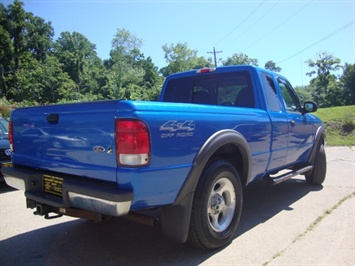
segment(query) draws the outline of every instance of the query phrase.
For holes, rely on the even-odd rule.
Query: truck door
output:
[[[266,103],[268,107],[268,111],[271,122],[271,136],[270,157],[268,166],[268,170],[275,169],[281,167],[285,164],[288,150],[287,148],[288,144],[288,121],[287,117],[283,111],[280,102],[280,98],[277,91],[275,83],[272,76],[264,72],[260,72],[261,80],[262,80],[265,93],[266,97]]]
[[[307,121],[307,116],[303,114],[299,100],[294,90],[291,85],[288,81],[284,79],[279,77],[277,80],[281,93],[283,97],[283,103],[285,111],[287,117],[289,133],[288,147],[287,158],[287,162],[300,162],[306,160],[309,151],[312,146],[312,137],[313,125]]]

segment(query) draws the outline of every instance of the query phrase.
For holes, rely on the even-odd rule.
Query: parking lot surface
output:
[[[251,184],[244,191],[244,205],[241,221],[233,242],[226,247],[215,251],[202,251],[186,245],[177,244],[165,237],[156,229],[117,217],[101,223],[66,217],[50,220],[46,220],[38,216],[32,215],[33,210],[26,209],[25,199],[22,192],[2,186],[0,193],[0,265],[163,265],[355,265],[355,147],[327,147],[327,176],[323,185],[318,187],[308,186],[302,175],[275,186],[271,187],[262,181]]]

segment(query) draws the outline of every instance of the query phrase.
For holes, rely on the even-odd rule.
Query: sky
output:
[[[215,47],[217,59],[225,60],[236,53],[245,53],[248,57],[257,59],[259,66],[263,67],[267,61],[272,60],[282,69],[281,74],[287,77],[293,86],[304,86],[309,84],[310,78],[305,74],[311,71],[306,61],[310,59],[315,61],[319,53],[325,52],[341,59],[341,63],[355,64],[355,0],[247,0],[133,0],[129,1],[117,0],[23,0],[25,12],[31,12],[36,16],[43,18],[46,22],[50,21],[55,33],[54,41],[65,31],[82,33],[91,43],[96,44],[96,52],[101,59],[108,59],[111,48],[111,43],[118,29],[124,28],[144,42],[140,49],[146,58],[151,57],[154,64],[159,68],[166,66],[162,45],[169,44],[187,43],[188,48],[198,51],[198,56],[213,57],[212,51]],[[6,5],[14,2],[9,0],[0,0]]]

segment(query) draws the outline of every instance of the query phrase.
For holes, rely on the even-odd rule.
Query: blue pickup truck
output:
[[[64,215],[93,219],[108,216],[126,216],[161,228],[166,235],[182,243],[187,242],[204,249],[214,249],[228,244],[234,237],[241,215],[243,200],[243,188],[255,180],[263,178],[272,186],[297,175],[304,175],[309,185],[321,185],[326,176],[325,129],[321,120],[309,113],[316,111],[317,107],[312,101],[301,104],[294,90],[286,78],[276,73],[252,66],[229,66],[231,67],[206,68],[174,74],[167,77],[158,102],[116,100],[22,108],[13,111],[10,122],[9,139],[12,152],[12,165],[1,169],[8,185],[24,191],[28,208],[36,209],[34,213],[49,219]]]

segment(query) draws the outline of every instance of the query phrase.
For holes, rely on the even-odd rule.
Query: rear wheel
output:
[[[314,162],[313,167],[313,169],[311,173],[305,176],[307,182],[312,185],[320,185],[324,182],[326,175],[326,155],[324,147],[324,144],[320,144],[317,151]]]
[[[209,165],[203,172],[195,192],[193,203],[188,239],[189,243],[201,248],[208,249],[215,249],[227,244],[232,240],[240,220],[242,205],[242,187],[238,173],[233,166],[228,161],[222,160],[218,160]]]

